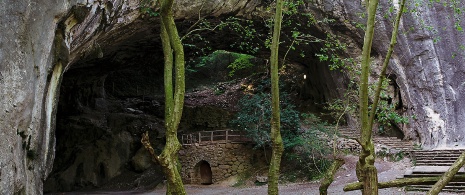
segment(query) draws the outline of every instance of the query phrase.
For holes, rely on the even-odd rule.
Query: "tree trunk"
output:
[[[274,21],[274,26],[272,42],[270,62],[271,62],[270,68],[271,70],[271,79],[272,107],[271,130],[272,152],[272,156],[271,158],[268,176],[268,194],[273,195],[278,194],[279,190],[278,188],[278,184],[280,169],[280,164],[283,151],[283,144],[280,132],[280,119],[279,96],[279,87],[278,62],[279,40],[281,28],[282,14],[282,8],[283,4],[282,0],[276,0],[276,9]]]
[[[465,152],[463,152],[459,157],[443,176],[437,181],[427,194],[428,195],[437,195],[450,181],[460,169],[460,168],[464,166],[465,162]]]
[[[405,178],[393,180],[386,182],[384,182],[378,183],[378,188],[380,189],[396,187],[401,187],[409,185],[418,185],[437,181],[442,177],[424,177],[420,178]],[[352,183],[347,185],[342,189],[345,191],[350,191],[359,190],[363,188],[363,183],[361,182],[355,182],[357,183]],[[452,181],[462,181],[465,179],[465,175],[460,175],[452,178]]]
[[[374,166],[375,156],[374,147],[372,137],[372,131],[369,127],[368,104],[368,77],[370,73],[370,55],[374,31],[374,27],[377,7],[379,0],[370,0],[367,4],[368,15],[367,26],[364,39],[364,43],[362,53],[362,60],[361,65],[362,69],[360,81],[360,95],[359,99],[360,103],[360,109],[361,131],[360,144],[362,148],[357,164],[356,171],[359,181],[364,183],[363,195],[378,195],[377,180],[377,171]]]
[[[164,65],[165,63],[164,74],[165,102],[165,116],[166,138],[166,144],[161,154],[157,156],[154,151],[149,142],[148,133],[145,133],[141,141],[151,154],[154,160],[155,160],[161,165],[166,177],[168,181],[167,190],[166,194],[181,195],[186,194],[178,168],[180,167],[177,157],[177,154],[181,146],[177,137],[177,130],[181,119],[184,102],[185,86],[184,63],[184,53],[183,49],[174,20],[173,14],[172,12],[173,0],[161,0],[160,14],[161,22],[161,37],[164,56]],[[174,91],[173,89],[173,68],[175,69],[175,73]]]
[[[372,108],[370,113],[369,124],[369,129],[371,130],[373,126],[375,116],[382,88],[382,84],[386,76],[385,76],[387,68],[388,65],[395,46],[397,42],[397,35],[401,17],[405,6],[405,1],[407,0],[402,0],[400,3],[399,10],[396,16],[394,27],[392,33],[390,44],[387,54],[383,63],[382,70],[380,74],[380,77],[378,81],[375,93],[375,96],[373,100]]]
[[[331,184],[333,182],[334,176],[338,169],[345,163],[344,159],[340,158],[336,158],[331,165],[324,177],[319,188],[320,195],[327,195],[327,190],[328,188]]]
[[[388,52],[385,59],[377,86],[373,103],[370,114],[368,114],[368,76],[370,72],[370,54],[374,31],[374,24],[378,2],[380,0],[371,0],[367,2],[368,17],[362,56],[362,72],[360,82],[360,106],[361,134],[360,143],[362,148],[356,170],[359,181],[363,182],[363,194],[378,194],[377,170],[374,164],[375,158],[374,147],[372,137],[372,128],[382,86],[383,81],[385,78],[385,73],[391,57],[397,37],[398,28],[405,4],[405,0],[402,0],[400,8],[396,17],[395,23]]]

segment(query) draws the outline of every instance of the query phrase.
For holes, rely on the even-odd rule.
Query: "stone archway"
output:
[[[201,160],[201,161],[197,163],[194,170],[195,170],[195,179],[197,180],[196,184],[197,183],[205,185],[209,185],[213,183],[212,180],[212,172],[210,164],[206,161],[205,160]]]

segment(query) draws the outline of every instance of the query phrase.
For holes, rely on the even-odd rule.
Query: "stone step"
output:
[[[430,151],[422,151],[418,150],[414,152],[417,154],[436,154],[440,155],[447,154],[460,154],[464,151],[462,150],[452,150],[436,151],[437,150]]]
[[[459,154],[448,154],[446,153],[441,155],[439,154],[430,155],[424,154],[418,154],[414,153],[413,155],[416,157],[421,158],[433,158],[437,157],[448,158],[457,158],[461,155]]]
[[[446,172],[449,168],[448,166],[415,166],[409,169],[406,173],[416,172],[433,173],[442,173]],[[465,173],[465,169],[462,167],[463,168],[459,169],[458,173]]]
[[[447,163],[452,162],[452,163],[456,161],[458,159],[454,158],[436,158],[430,159],[426,158],[424,159],[416,159],[417,164],[418,163],[422,162],[423,163],[433,163],[431,164],[438,163]]]
[[[431,188],[433,184],[431,185],[417,185],[409,186],[405,189],[408,191],[429,191]],[[465,192],[465,188],[459,188],[456,186],[445,186],[442,191],[445,192],[463,193]]]
[[[418,163],[415,165],[422,166],[450,166],[454,163],[437,163],[433,164],[425,163]]]
[[[409,142],[402,141],[402,140],[396,137],[386,137],[374,136],[373,140],[375,144],[381,144],[387,146],[391,148],[398,149],[404,151],[409,151],[413,149],[413,144]],[[355,130],[353,128],[345,126],[341,126],[343,127],[338,127],[339,132],[341,136],[348,138],[359,138],[360,136],[360,132]],[[355,146],[359,145],[356,142]],[[335,127],[331,127],[329,128],[333,128]]]
[[[459,155],[450,155],[444,154],[446,155],[415,155],[416,159],[450,159],[454,158],[455,159],[459,157]]]
[[[452,163],[442,163],[433,161],[430,165],[420,166],[417,161],[417,165],[406,171],[403,178],[410,178],[431,177],[435,177],[442,176],[449,168]],[[465,181],[450,181],[442,191],[449,192],[465,192]],[[436,182],[432,182],[427,184],[421,185],[411,185],[406,187],[406,191],[428,191]],[[458,175],[462,175],[465,174],[465,169],[461,168],[458,172]],[[437,166],[442,165],[444,166]]]

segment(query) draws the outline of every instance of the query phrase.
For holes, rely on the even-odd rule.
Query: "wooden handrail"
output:
[[[229,141],[246,142],[250,140],[243,134],[243,132],[231,130],[217,130],[215,131],[204,131],[188,134],[182,134],[181,140],[182,144],[186,145],[196,143],[209,142],[220,141],[224,141],[228,142]]]

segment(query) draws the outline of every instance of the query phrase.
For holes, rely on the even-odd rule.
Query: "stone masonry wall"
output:
[[[209,163],[212,171],[212,182],[216,183],[225,179],[231,176],[240,174],[252,167],[252,165],[257,157],[258,153],[254,150],[250,144],[225,142],[209,142],[205,143],[188,145],[183,146],[179,153],[179,159],[182,165],[181,174],[184,183],[189,184],[200,184],[199,179],[200,181],[199,175],[196,171],[196,165],[203,160]]]

